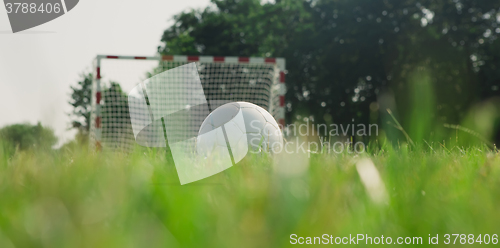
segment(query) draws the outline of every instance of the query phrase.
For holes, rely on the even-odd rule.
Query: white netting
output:
[[[205,104],[192,98],[199,97],[199,91],[187,88],[177,89],[168,88],[166,81],[182,78],[183,71],[188,73],[190,67],[184,62],[144,60],[102,59],[100,65],[101,78],[100,83],[100,90],[102,97],[99,108],[93,99],[93,109],[91,117],[91,140],[90,144],[94,145],[98,139],[104,149],[130,151],[136,144],[132,124],[145,127],[138,137],[137,143],[144,146],[165,147],[165,137],[168,129],[181,129],[182,131],[169,133],[175,133],[180,137],[168,137],[168,141],[194,137],[197,133],[199,126],[210,111],[228,102],[243,101],[250,102],[260,106],[267,110],[276,118],[279,111],[279,70],[276,64],[197,62],[196,67],[206,101]],[[95,92],[99,91],[96,81],[94,81],[93,94],[95,99]],[[177,74],[163,72],[177,67]],[[175,112],[181,107],[191,110],[186,112]],[[96,128],[96,119],[100,115],[100,128]],[[175,121],[169,121],[169,114],[176,115]],[[135,120],[131,120],[130,113],[136,116]],[[166,122],[164,126],[167,130],[163,130],[161,122]],[[149,118],[154,121],[148,124]],[[178,116],[190,116],[181,118]]]

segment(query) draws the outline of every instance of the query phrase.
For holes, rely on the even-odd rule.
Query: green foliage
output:
[[[25,150],[34,149],[49,149],[56,144],[57,138],[54,134],[53,130],[49,128],[42,126],[39,122],[37,125],[33,125],[26,123],[24,124],[16,124],[7,126],[0,129],[0,141],[4,141],[3,142],[4,149],[8,150],[7,154],[12,153],[13,149]]]
[[[285,57],[287,61],[287,123],[295,122],[297,116],[312,116],[317,123],[349,123],[353,119],[358,123],[377,122],[384,125],[383,120],[387,119],[385,109],[390,108],[399,116],[405,130],[421,124],[415,117],[417,112],[427,116],[416,132],[410,131],[415,139],[424,138],[438,140],[452,132],[440,129],[440,135],[430,134],[428,119],[432,119],[432,126],[441,126],[446,123],[460,123],[473,105],[486,98],[500,95],[500,76],[498,66],[500,59],[500,46],[498,17],[500,5],[499,1],[455,1],[441,0],[437,1],[397,0],[373,1],[355,0],[351,1],[333,0],[304,1],[300,0],[280,0],[273,3],[254,0],[213,0],[213,6],[204,9],[180,13],[174,17],[175,23],[164,32],[159,53],[167,54]],[[414,91],[414,75],[423,70],[427,73],[425,93],[433,94],[433,104],[420,108],[414,98],[419,91]],[[389,133],[389,137],[395,141],[398,137]],[[383,97],[387,102],[379,102]]]
[[[92,88],[93,76],[91,72],[87,74],[83,73],[79,76],[82,78],[78,81],[76,88],[75,86],[71,86],[72,93],[71,94],[71,100],[69,103],[73,108],[71,115],[74,119],[72,122],[72,127],[78,129],[81,134],[87,136],[90,126],[90,121],[92,92]]]

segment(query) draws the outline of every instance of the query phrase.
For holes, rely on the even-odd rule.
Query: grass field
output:
[[[128,155],[100,153],[94,154],[82,148],[44,152],[40,151],[19,152],[12,156],[0,153],[0,247],[247,247],[275,247],[290,246],[290,234],[306,237],[327,234],[340,237],[367,233],[370,237],[390,236],[395,243],[397,237],[422,237],[424,246],[428,244],[428,236],[439,234],[439,245],[444,247],[444,234],[500,234],[500,155],[486,147],[462,149],[431,148],[419,149],[402,148],[381,150],[375,153],[355,156],[347,154],[329,155],[314,154],[297,168],[290,162],[291,173],[284,173],[267,157],[255,157],[214,176],[182,187],[179,183],[174,165],[166,160],[163,152],[153,150],[141,151]],[[374,202],[361,180],[356,164],[362,157],[368,157],[378,169],[388,197],[385,202]]]

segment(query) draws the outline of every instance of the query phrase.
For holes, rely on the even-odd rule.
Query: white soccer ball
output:
[[[197,139],[197,153],[207,156],[216,151],[220,152],[226,149],[232,153],[235,163],[244,158],[248,152],[258,153],[263,152],[277,152],[283,147],[283,137],[280,129],[276,121],[271,114],[264,109],[254,104],[246,102],[235,102],[225,104],[215,109],[203,122],[200,128]]]

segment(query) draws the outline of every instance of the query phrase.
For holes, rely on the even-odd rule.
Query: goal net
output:
[[[139,56],[116,56],[98,55],[94,61],[95,75],[92,90],[92,106],[90,136],[90,144],[92,148],[129,151],[137,144],[132,120],[130,116],[135,107],[129,96],[135,90],[140,89],[139,85],[146,87],[144,83],[150,78],[172,69],[178,68],[189,63],[195,63],[203,91],[208,104],[208,111],[203,111],[194,125],[199,125],[210,111],[228,102],[244,101],[253,103],[262,107],[270,112],[280,125],[284,126],[285,60],[281,58],[229,57],[197,56],[155,56],[151,57]],[[151,134],[162,137],[148,138],[149,141],[156,139],[164,139],[162,130],[157,130]],[[177,96],[169,94],[160,95],[156,94],[155,97],[168,99]],[[145,146],[162,146],[153,144],[147,145],[138,141],[139,144]],[[149,110],[151,111],[150,103],[146,97]],[[195,126],[192,130],[197,130]]]

